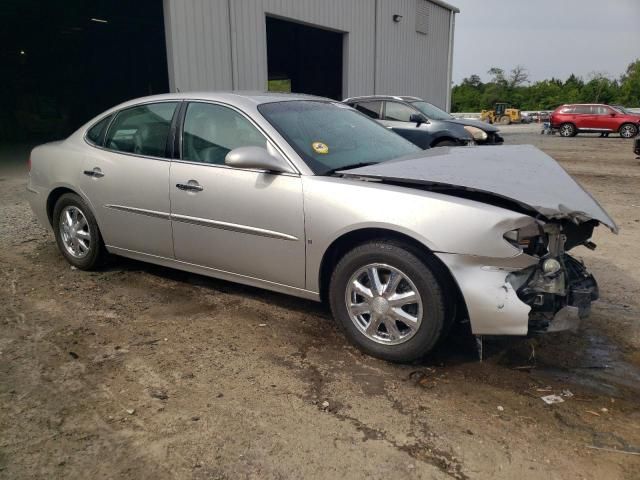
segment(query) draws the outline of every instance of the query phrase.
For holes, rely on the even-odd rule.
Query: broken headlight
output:
[[[509,243],[523,252],[529,255],[541,257],[547,253],[547,248],[548,238],[541,225],[535,222],[530,223],[530,224],[520,228],[506,232],[503,237]]]

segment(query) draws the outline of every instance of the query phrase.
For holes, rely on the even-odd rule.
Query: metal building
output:
[[[120,102],[142,96],[179,90],[288,90],[342,99],[351,96],[377,94],[416,95],[449,109],[455,8],[439,0],[65,0],[63,9],[57,2],[37,0],[1,0],[0,56],[3,60],[3,88],[0,92],[0,144],[38,143],[63,138],[95,115]]]
[[[280,89],[339,98],[372,94],[396,94],[420,96],[448,110],[450,105],[454,20],[458,9],[438,0],[164,0],[164,16],[170,90],[249,90]]]

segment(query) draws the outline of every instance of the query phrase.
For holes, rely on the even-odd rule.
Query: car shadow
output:
[[[559,378],[568,383],[579,384],[611,394],[616,394],[619,390],[633,388],[634,382],[640,385],[640,369],[624,359],[628,346],[619,346],[602,325],[608,323],[612,302],[607,298],[594,307],[594,315],[579,332],[564,332],[528,337],[485,336],[482,340],[482,363],[476,339],[472,334],[468,323],[455,325],[448,337],[439,343],[435,349],[422,359],[407,366],[408,369],[436,368],[457,369],[479,364],[486,370],[516,370],[549,379]],[[216,292],[250,299],[312,317],[321,322],[328,322],[334,327],[330,310],[325,304],[262,289],[121,257],[114,257],[103,272],[140,272],[187,286],[196,286]],[[621,282],[633,285],[637,289],[636,281],[611,264],[598,259],[597,263],[598,269],[606,270],[609,277],[613,275]],[[608,384],[602,386],[603,375],[607,377]],[[308,330],[308,336],[313,336],[316,328]],[[344,344],[348,344],[347,339],[340,335]],[[313,338],[315,347],[322,348]]]

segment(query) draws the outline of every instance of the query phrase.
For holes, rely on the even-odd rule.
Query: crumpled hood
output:
[[[498,132],[499,130],[498,128],[491,124],[477,120],[462,118],[457,118],[455,119],[447,120],[447,121],[465,126],[471,126],[482,129],[487,132]]]
[[[586,191],[552,158],[532,145],[514,145],[497,148],[470,147],[438,148],[421,152],[417,154],[368,166],[340,171],[345,176],[367,177],[403,183],[456,188],[501,197],[517,203],[550,219],[568,218],[578,223],[594,219],[607,226],[617,234],[618,228],[614,221],[593,197]]]

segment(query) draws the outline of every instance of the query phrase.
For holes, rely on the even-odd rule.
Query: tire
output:
[[[575,126],[573,124],[569,123],[565,123],[561,125],[560,126],[558,130],[561,137],[572,137],[576,135],[577,134],[577,130]]]
[[[509,116],[505,115],[501,117],[499,123],[502,125],[507,125],[511,124],[511,120]]]
[[[619,133],[622,138],[631,138],[635,137],[638,133],[638,126],[635,125],[631,123],[626,123],[620,126]]]
[[[449,139],[444,139],[442,140],[436,141],[432,146],[432,148],[448,146],[458,146],[458,144],[456,141]]]
[[[106,250],[95,218],[89,207],[77,194],[68,193],[61,196],[56,203],[53,212],[53,230],[59,250],[70,264],[81,270],[92,270],[102,265],[106,256]],[[71,223],[74,219],[76,223]]]
[[[442,287],[436,276],[438,268],[434,261],[427,258],[423,259],[409,247],[397,241],[379,240],[357,246],[346,254],[337,264],[332,275],[329,288],[329,300],[335,321],[351,342],[365,353],[389,361],[403,363],[415,361],[425,356],[449,330],[453,319],[447,318],[447,309]],[[377,269],[380,290],[377,295],[371,295],[371,268]],[[396,318],[400,309],[401,319],[410,318],[418,320],[406,323]],[[402,277],[394,288],[389,286],[395,283],[391,274]],[[376,314],[376,326],[367,331]],[[405,305],[395,306],[390,302],[401,303]],[[364,289],[355,287],[357,281]],[[398,301],[402,297],[409,300]],[[367,292],[361,295],[357,292]]]

